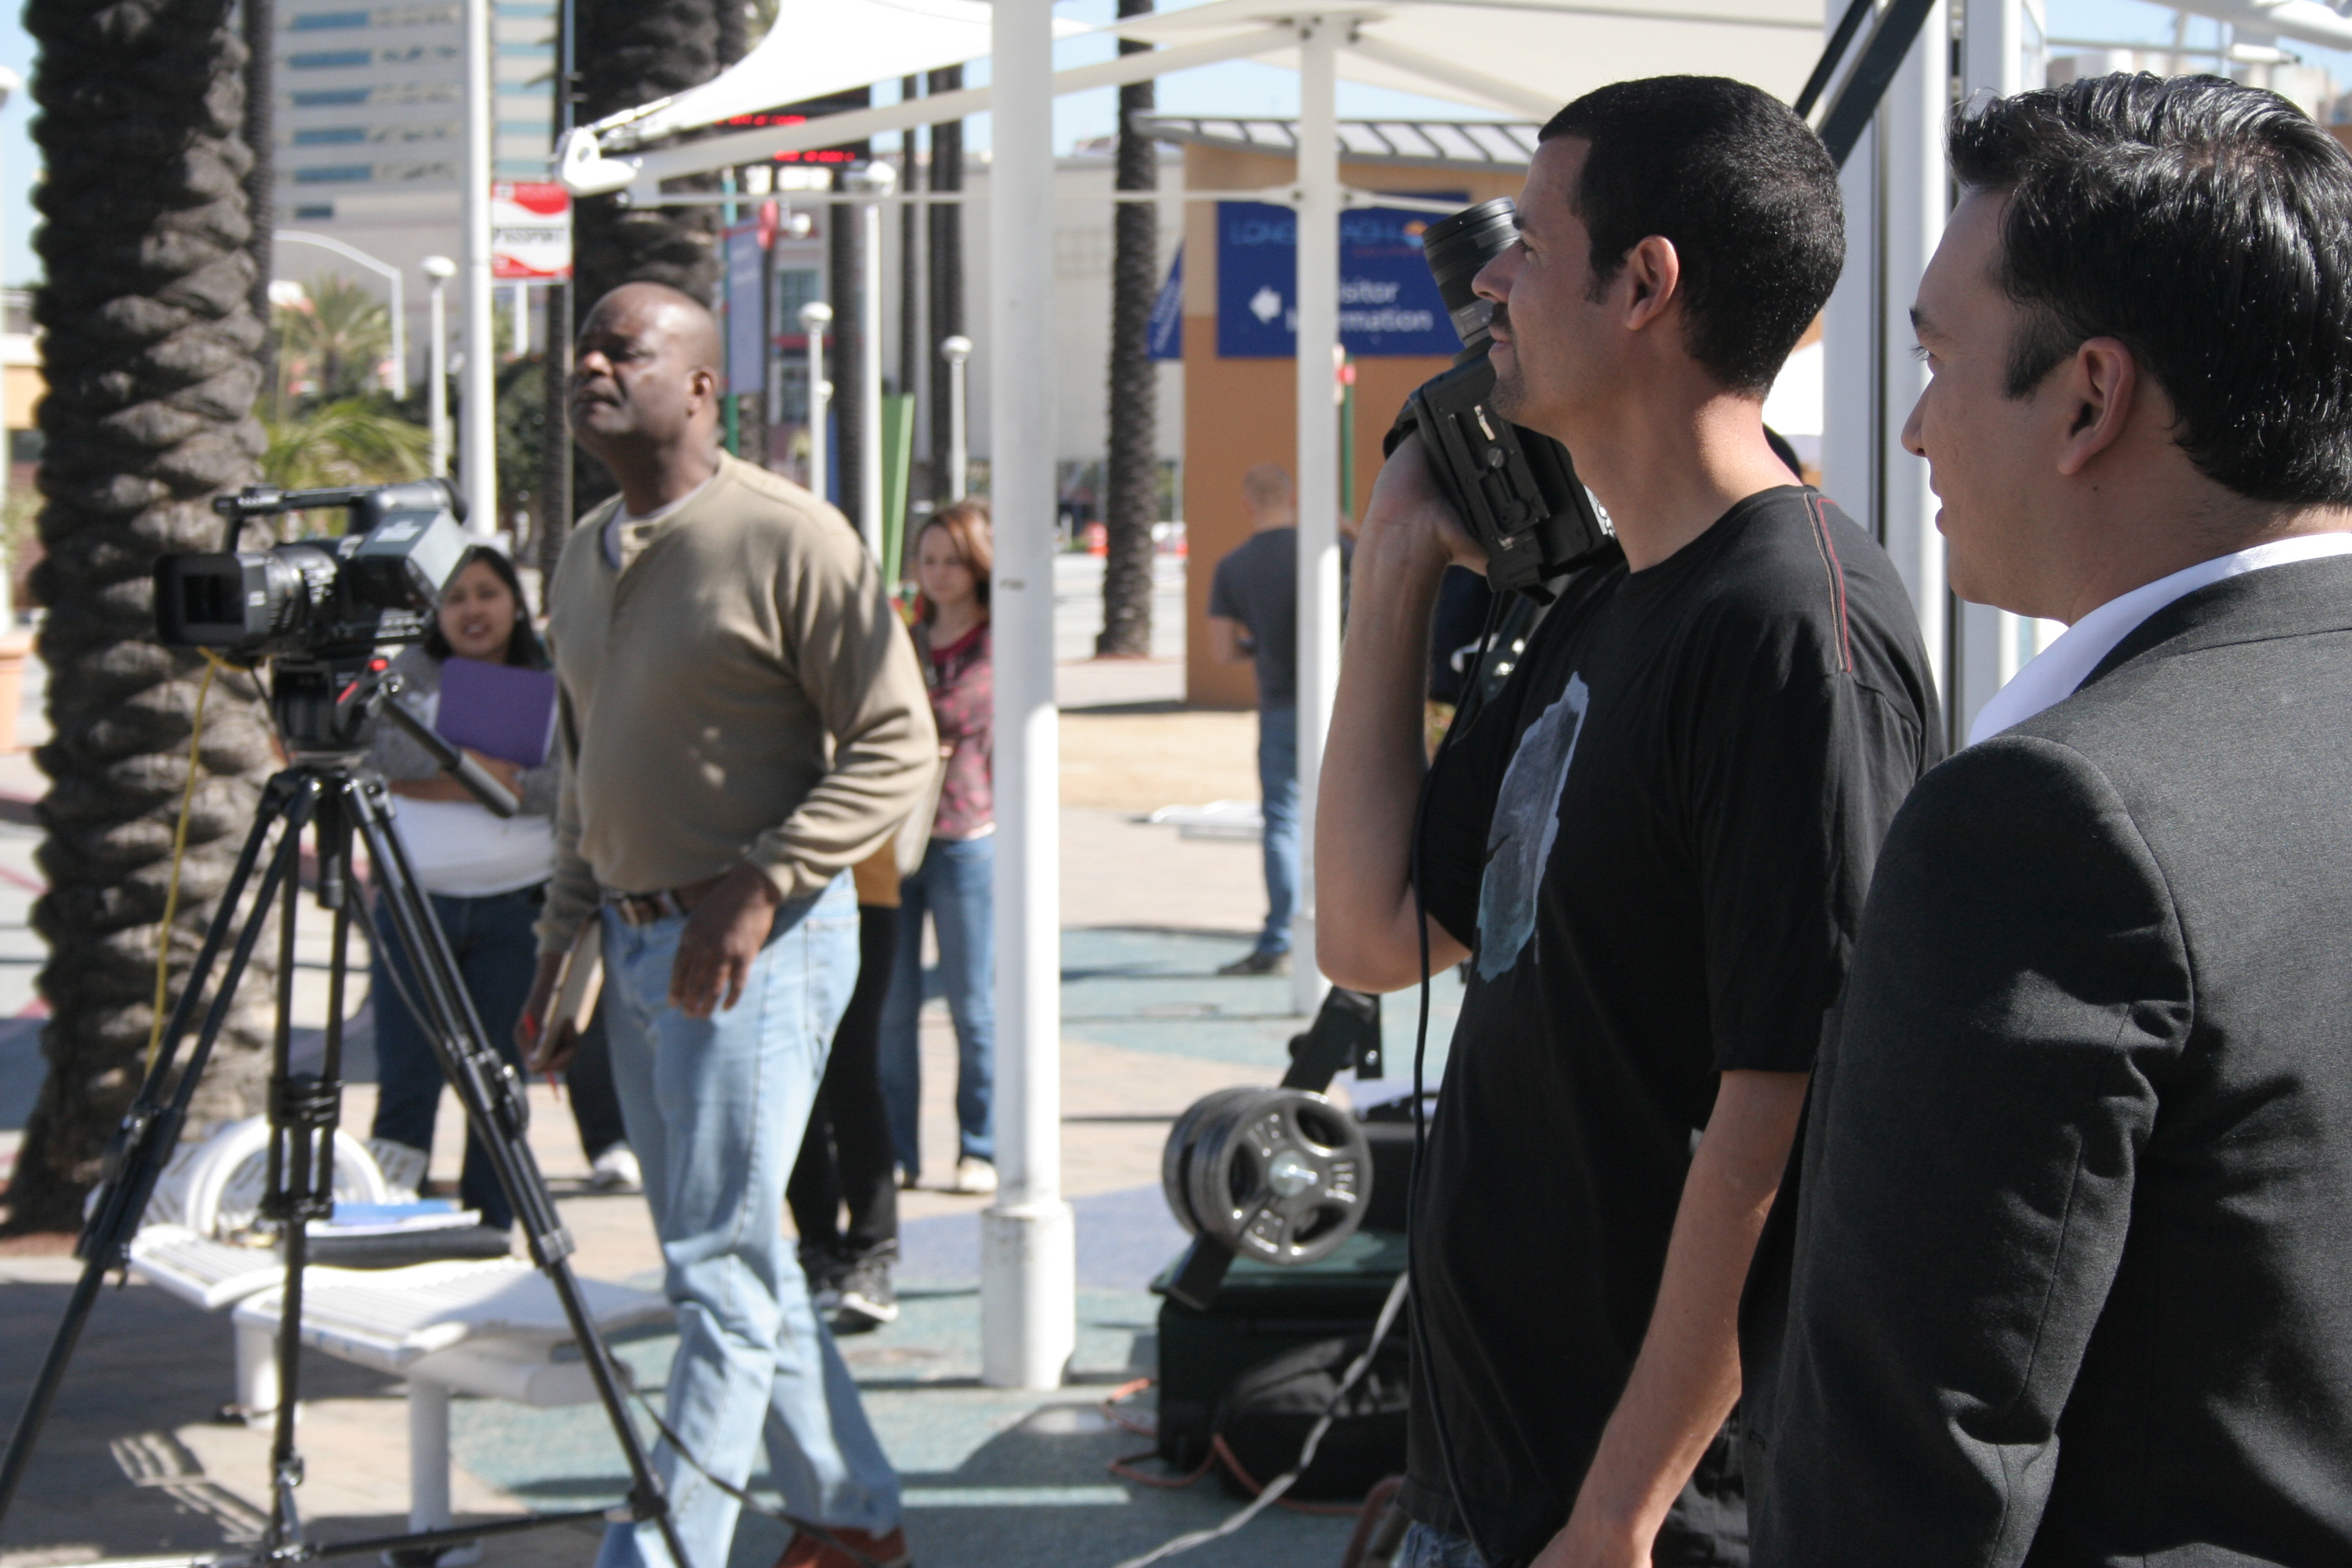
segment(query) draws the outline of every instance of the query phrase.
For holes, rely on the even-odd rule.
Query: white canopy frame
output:
[[[989,9],[992,85],[616,157],[654,124],[651,114],[573,133],[559,156],[573,191],[661,204],[663,181],[987,111],[994,116],[990,216],[993,503],[1000,522],[993,590],[997,641],[999,1198],[982,1215],[982,1380],[992,1386],[1056,1386],[1075,1344],[1075,1256],[1071,1210],[1059,1191],[1058,739],[1052,666],[1051,531],[1033,525],[1054,512],[1050,269],[1030,267],[1035,236],[1052,226],[1052,98],[1234,59],[1295,57],[1301,71],[1300,153],[1294,185],[1273,192],[1185,194],[1286,201],[1299,210],[1297,323],[1302,860],[1299,1005],[1320,999],[1312,966],[1312,813],[1338,660],[1337,431],[1330,369],[1338,344],[1336,216],[1342,203],[1334,95],[1341,76],[1512,112],[1544,114],[1593,85],[1656,68],[1734,75],[1791,98],[1846,0],[1726,0],[1581,5],[1553,0],[1229,0],[1124,20],[1107,29],[1161,48],[1055,72],[1052,0],[997,0]],[[1911,356],[1907,307],[1947,218],[1941,121],[1949,99],[1950,5],[1964,13],[1964,85],[2010,93],[2021,88],[2040,0],[1939,0],[1843,174],[1850,240],[1846,273],[1825,314],[1824,483],[1886,546],[1911,589],[1948,706],[1970,714],[2019,661],[2015,623],[1972,606],[1953,618],[1925,465],[1903,449],[1899,433],[1926,374]],[[2273,36],[2352,47],[2352,23],[2315,0],[2196,0],[2189,9]],[[1556,49],[1468,49],[1486,26],[1578,42],[1564,71]]]

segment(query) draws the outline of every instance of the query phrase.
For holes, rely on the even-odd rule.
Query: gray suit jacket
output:
[[[1743,1323],[1756,1568],[2352,1563],[2352,557],[2275,566],[2208,586],[2158,612],[2064,703],[1945,763],[1920,784],[1896,817],[1879,859],[1844,996],[1827,1026],[1799,1156],[1751,1277]]]

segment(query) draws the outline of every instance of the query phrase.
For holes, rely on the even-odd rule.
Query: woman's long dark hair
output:
[[[471,546],[450,576],[451,582],[477,562],[488,565],[508,589],[520,611],[507,647],[504,663],[536,669],[546,669],[551,662],[531,622],[530,607],[515,566],[505,553],[489,544]],[[422,647],[436,663],[450,658],[454,650],[442,629],[436,608]]]
[[[940,509],[928,519],[915,533],[914,552],[919,554],[922,537],[933,528],[945,531],[961,561],[973,574],[976,597],[983,621],[991,619],[990,594],[992,567],[992,538],[990,514],[984,502],[967,499]],[[915,603],[917,618],[927,625],[935,617],[935,606],[919,591]],[[911,554],[906,570],[912,573]]]

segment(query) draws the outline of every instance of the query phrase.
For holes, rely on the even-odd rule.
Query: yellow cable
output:
[[[142,1073],[152,1073],[160,1051],[166,1018],[170,945],[179,894],[182,870],[194,798],[200,774],[200,745],[206,698],[215,674],[228,666],[217,654],[209,649],[203,651],[206,663],[194,710],[187,776],[173,838],[165,908],[159,933],[152,1021]]]

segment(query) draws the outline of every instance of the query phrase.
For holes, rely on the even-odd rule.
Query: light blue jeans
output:
[[[992,900],[994,835],[968,839],[931,839],[919,871],[902,881],[896,963],[884,1007],[878,1067],[895,1158],[911,1178],[920,1173],[919,1119],[920,1098],[919,1010],[923,1000],[922,935],[926,913],[935,927],[939,943],[940,984],[959,1043],[957,1104],[960,1156],[992,1161],[992,1078],[994,1031]]]
[[[1393,1561],[1393,1568],[1483,1568],[1483,1563],[1468,1538],[1417,1521],[1411,1524]]]
[[[763,1436],[772,1477],[788,1511],[820,1523],[885,1533],[899,1523],[899,1483],[866,1419],[854,1382],[811,1303],[804,1278],[782,1228],[783,1196],[834,1034],[857,974],[858,919],[851,880],[845,875],[819,896],[782,906],[737,1005],[702,1021],[688,1018],[666,1002],[683,916],[634,929],[604,915],[605,1012],[614,1076],[666,1262],[665,1292],[677,1308],[679,1344],[668,1378],[666,1419],[701,1465],[733,1486],[745,1485]],[[691,1568],[726,1568],[740,1505],[664,1443],[653,1455]],[[659,1530],[652,1522],[608,1527],[597,1568],[670,1568]]]
[[[1268,896],[1268,912],[1255,948],[1259,952],[1286,953],[1292,948],[1291,929],[1297,899],[1299,858],[1297,756],[1297,711],[1295,706],[1260,709],[1257,758],[1262,797],[1264,876]]]

